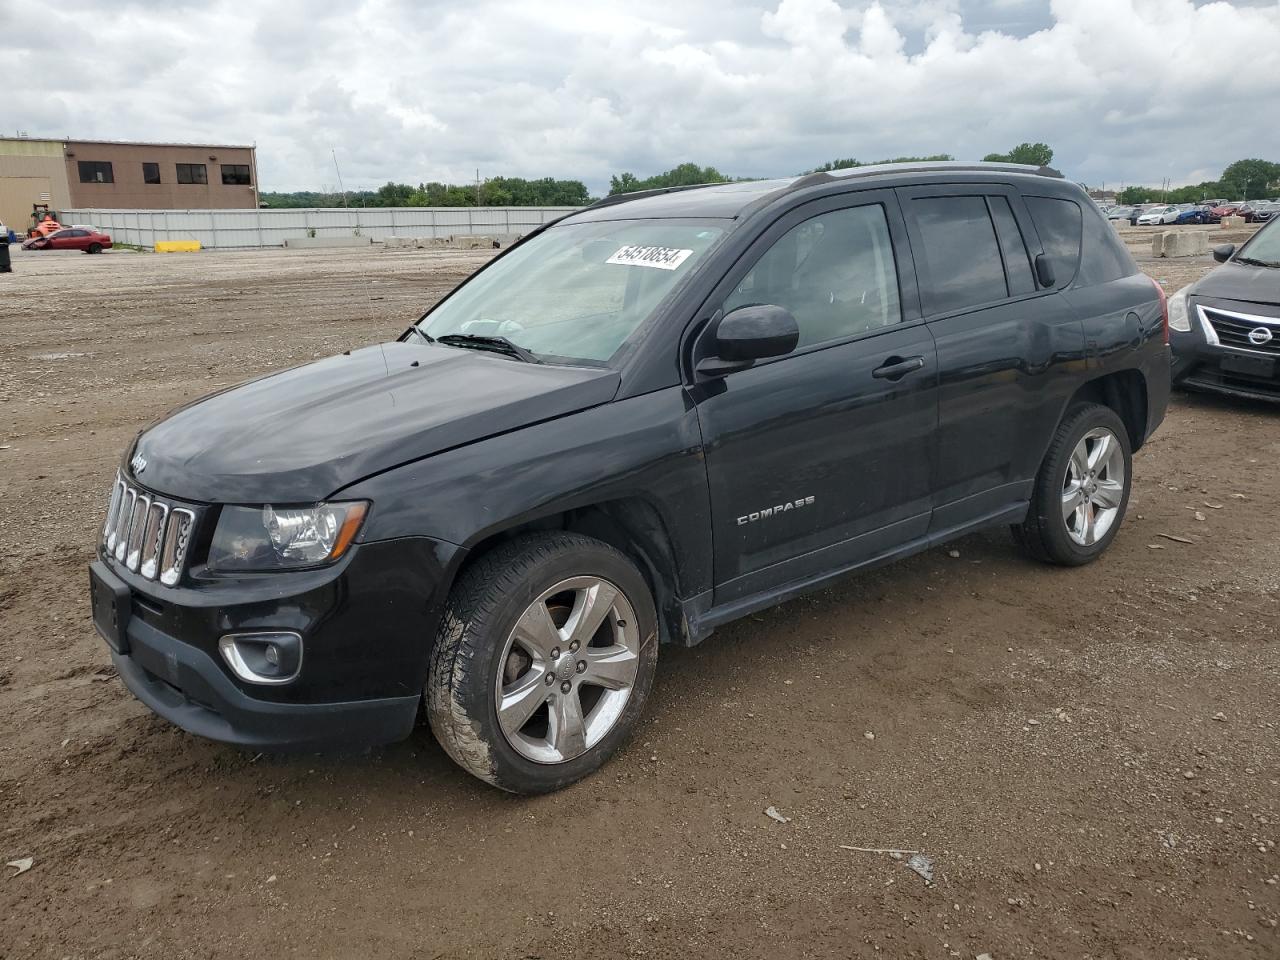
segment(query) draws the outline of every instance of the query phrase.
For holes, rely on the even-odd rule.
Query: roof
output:
[[[253,145],[174,142],[117,140],[103,139],[90,139],[66,137],[51,138],[45,137],[0,137],[0,142],[15,143],[55,143],[65,146],[75,144],[162,147],[205,149],[224,149],[253,150],[257,148]]]
[[[565,220],[584,222],[602,220],[680,217],[736,218],[774,198],[799,189],[849,181],[940,174],[954,175],[958,178],[974,173],[1043,177],[1061,180],[1062,174],[1052,168],[1010,163],[956,161],[928,161],[868,165],[835,171],[812,173],[798,177],[683,187],[662,188],[607,197]]]
[[[257,148],[253,145],[218,143],[142,141],[72,138],[60,138],[65,145],[79,144],[162,147],[206,149],[227,149],[250,150]]]

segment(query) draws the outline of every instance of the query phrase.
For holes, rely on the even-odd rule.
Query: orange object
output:
[[[47,236],[59,230],[63,229],[63,225],[58,221],[54,212],[49,209],[46,204],[33,205],[33,213],[32,217],[33,225],[27,234],[30,238]]]

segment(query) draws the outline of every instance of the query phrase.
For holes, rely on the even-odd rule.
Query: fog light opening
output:
[[[301,670],[303,645],[301,636],[293,632],[265,632],[230,634],[222,637],[219,642],[219,650],[224,660],[238,678],[248,683],[272,685],[287,683],[297,678]]]

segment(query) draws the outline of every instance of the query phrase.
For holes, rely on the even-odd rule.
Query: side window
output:
[[[917,251],[925,266],[921,280],[928,313],[945,313],[1006,298],[1008,294],[1000,251],[986,201],[983,196],[944,196],[919,198],[911,201],[911,210],[918,227],[923,250]]]
[[[846,337],[900,322],[901,316],[897,276],[889,230],[883,207],[875,204],[822,213],[797,225],[776,241],[759,259],[723,305],[726,312],[740,306],[769,303],[786,308],[796,317],[800,332],[800,347]]]
[[[1139,273],[1139,268],[1122,241],[1100,213],[1085,211],[1084,217],[1081,259],[1076,280],[1076,286],[1093,286]]]
[[[1080,207],[1072,201],[1056,198],[1025,196],[1024,200],[1035,224],[1045,254],[1051,259],[1057,284],[1061,285],[1075,276],[1080,255],[1082,221]]]
[[[988,196],[987,201],[996,226],[1008,284],[1009,294],[1013,296],[1034,292],[1036,288],[1025,240],[1007,199],[1002,196]]]

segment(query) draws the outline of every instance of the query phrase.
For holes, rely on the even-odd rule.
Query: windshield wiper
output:
[[[437,342],[456,347],[485,350],[504,354],[529,363],[542,363],[534,353],[502,336],[486,336],[471,334],[454,333],[435,338]]]
[[[1233,262],[1237,263],[1267,267],[1280,267],[1280,262],[1274,261],[1267,261],[1249,257],[1242,257],[1236,256]]]
[[[412,325],[404,332],[416,334],[423,339],[429,344],[436,342],[434,338],[427,334],[416,325]]]

